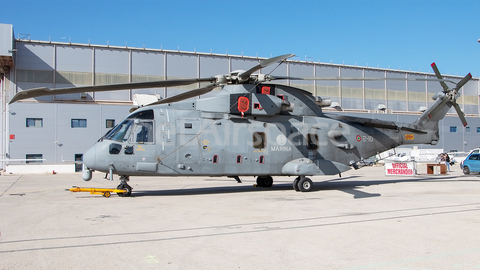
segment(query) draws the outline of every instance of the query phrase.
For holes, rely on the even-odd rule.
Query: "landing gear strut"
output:
[[[129,181],[129,176],[121,175],[120,178],[121,183],[117,186],[117,189],[121,190],[125,190],[127,192],[123,193],[119,193],[117,194],[121,197],[130,197],[132,192],[132,187],[127,184],[127,181]]]
[[[226,177],[233,178],[238,182],[236,183],[242,183],[241,178],[240,180],[239,176],[228,176]]]
[[[298,176],[293,182],[293,187],[295,191],[307,192],[311,191],[313,187],[313,183],[312,180],[306,177],[302,176]]]

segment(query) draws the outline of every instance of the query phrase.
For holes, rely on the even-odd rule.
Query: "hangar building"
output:
[[[1,121],[1,170],[9,164],[39,163],[60,165],[63,161],[81,160],[83,154],[104,134],[126,116],[138,94],[151,94],[163,97],[175,95],[183,91],[201,86],[201,84],[183,87],[146,89],[48,96],[21,101],[8,105],[9,100],[19,91],[40,87],[52,88],[161,80],[180,78],[208,77],[240,69],[246,70],[258,63],[258,57],[155,49],[31,40],[28,36],[15,38],[12,25],[0,24],[0,81],[2,114]],[[430,98],[442,89],[438,82],[398,81],[284,81],[284,83],[301,88],[338,103],[343,110],[337,113],[412,123],[425,108],[435,102]],[[458,102],[467,116],[468,126],[463,127],[453,108],[440,123],[440,141],[438,145],[418,145],[419,148],[440,148],[446,151],[467,151],[479,146],[478,139],[480,135],[479,78],[474,78],[463,87],[461,97]],[[272,65],[260,72],[276,75],[303,77],[322,76],[409,78],[436,78],[433,73],[429,73],[304,61],[294,57],[278,67]],[[458,82],[463,76],[445,76]]]

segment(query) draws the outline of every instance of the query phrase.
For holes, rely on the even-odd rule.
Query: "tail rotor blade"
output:
[[[457,91],[458,90],[462,87],[463,87],[463,85],[467,83],[472,77],[471,73],[467,74],[456,86]]]
[[[464,127],[468,124],[464,115],[464,113],[461,109],[457,103],[453,103],[455,104],[453,105],[462,123]]]
[[[439,79],[443,79],[443,77],[439,71],[435,63],[432,63],[431,66],[434,71],[437,78]],[[445,93],[449,91],[449,88],[444,81],[440,81],[440,83],[443,88]]]

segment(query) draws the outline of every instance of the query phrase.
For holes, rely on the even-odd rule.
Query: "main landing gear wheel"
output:
[[[307,192],[311,191],[313,187],[313,183],[311,179],[305,177],[300,179],[299,178],[297,185],[298,191],[305,192]],[[296,180],[297,181],[298,177],[294,182],[294,184]]]
[[[257,176],[256,182],[258,187],[272,187],[273,185],[273,178],[270,176],[259,176],[258,178]]]
[[[293,189],[298,192],[300,191],[299,187],[298,186],[299,180],[300,182],[301,177],[297,177],[293,182]]]
[[[122,190],[126,190],[126,192],[124,193],[118,193],[117,192],[118,196],[123,197],[130,197],[132,192],[132,189],[130,185],[129,187],[129,185],[125,183],[121,183],[121,184],[117,186],[117,189]]]

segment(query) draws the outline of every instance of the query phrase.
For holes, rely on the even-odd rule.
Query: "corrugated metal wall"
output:
[[[246,70],[257,63],[256,58],[248,57],[204,54],[196,53],[125,48],[107,48],[99,46],[75,45],[17,41],[16,91],[42,86],[49,87],[56,87],[134,82],[180,78],[205,77],[227,73],[233,70],[241,69]],[[291,85],[307,90],[317,95],[331,98],[347,110],[375,110],[379,104],[385,104],[389,110],[407,112],[418,112],[421,106],[427,106],[433,102],[430,97],[442,89],[438,82],[388,81],[369,82],[355,81],[290,81]],[[277,68],[270,66],[261,72],[266,73],[272,72],[273,75],[285,75],[302,77],[321,76],[419,78],[435,78],[433,74],[420,73],[370,68],[295,61],[290,61]],[[156,93],[162,96],[176,94],[179,90],[192,89],[192,85],[168,89],[151,89],[97,93],[88,95],[87,100],[108,101],[131,101],[134,93]],[[465,86],[460,103],[466,114],[479,115],[478,80]],[[80,94],[57,96],[54,99],[80,99]],[[52,97],[43,97],[38,100],[52,100]]]

